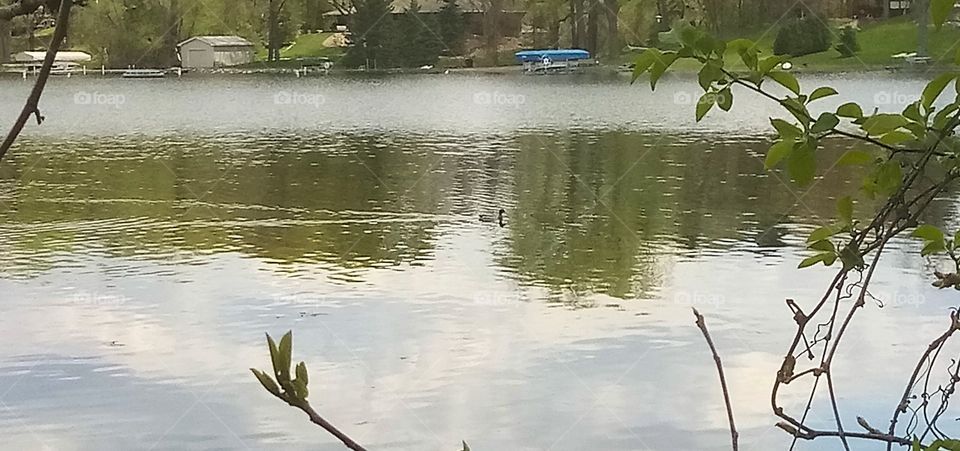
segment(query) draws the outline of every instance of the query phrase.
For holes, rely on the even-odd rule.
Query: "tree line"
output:
[[[433,64],[440,55],[481,54],[485,64],[505,63],[501,55],[506,39],[504,25],[505,14],[523,14],[522,46],[538,48],[566,47],[586,49],[599,56],[619,56],[625,45],[638,46],[658,45],[658,35],[678,21],[695,24],[721,36],[732,37],[773,22],[790,13],[788,2],[769,0],[474,0],[431,0],[430,9],[414,0],[400,8],[391,0],[207,0],[200,2],[188,0],[97,0],[74,10],[69,46],[86,50],[109,66],[168,66],[177,64],[176,43],[195,35],[240,35],[265,50],[267,60],[280,60],[280,49],[302,33],[331,26],[323,14],[333,11],[346,15],[354,42],[343,62],[350,66],[391,67]],[[0,55],[11,53],[10,34],[21,37],[21,47],[42,48],[44,43],[32,35],[45,18],[42,0],[0,0],[0,10],[18,7],[21,14],[0,15]],[[798,13],[835,15],[856,14],[854,3],[835,0],[813,0],[796,7]],[[482,30],[465,28],[465,11],[479,18]],[[472,49],[465,42],[472,39]]]

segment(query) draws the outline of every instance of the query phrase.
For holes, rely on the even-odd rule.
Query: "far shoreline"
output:
[[[379,69],[375,70],[334,68],[322,73],[315,70],[301,73],[301,69],[288,67],[270,67],[266,62],[260,67],[253,67],[259,63],[252,63],[242,67],[231,67],[211,69],[193,69],[183,71],[182,78],[204,77],[254,75],[284,75],[308,78],[331,76],[349,76],[432,75],[473,75],[554,77],[559,75],[532,75],[524,74],[521,65],[488,66],[467,68],[432,68],[428,69],[408,68]],[[883,73],[930,77],[955,69],[951,64],[910,65],[890,66],[845,65],[840,67],[828,67],[817,65],[810,67],[802,63],[790,71],[796,74],[814,75],[876,74]],[[585,75],[600,76],[622,76],[629,78],[632,72],[626,65],[600,64],[583,66],[570,73],[558,76],[572,77]],[[54,75],[52,79],[77,77],[90,78],[122,78],[116,73],[101,74],[101,68],[88,68],[85,73],[78,72],[70,75]],[[0,68],[0,78],[23,78],[22,70],[8,66]],[[689,75],[698,73],[695,68],[679,64],[671,70],[676,74]],[[159,69],[166,70],[168,75],[162,79],[178,79],[177,68]],[[28,73],[25,80],[34,79],[34,74]],[[124,69],[112,69],[113,73]],[[739,69],[734,65],[733,70]]]

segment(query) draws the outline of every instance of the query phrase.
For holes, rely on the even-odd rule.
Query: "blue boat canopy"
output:
[[[580,49],[549,49],[547,50],[529,50],[516,52],[515,56],[517,60],[524,63],[529,62],[537,62],[542,61],[546,58],[552,61],[572,61],[590,59],[590,52]]]

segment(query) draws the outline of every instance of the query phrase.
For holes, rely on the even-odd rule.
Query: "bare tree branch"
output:
[[[739,434],[736,428],[728,389],[721,359],[716,349],[708,330],[703,316],[693,307],[693,312],[696,318],[696,324],[702,333],[710,349],[717,367],[727,413],[733,450],[738,451],[738,440]]]
[[[960,330],[960,313],[955,311],[950,313],[950,326],[946,331],[930,343],[918,362],[906,386],[900,401],[893,414],[888,431],[889,434],[894,434],[899,416],[907,411],[910,395],[917,382],[918,377],[925,362],[927,362],[933,352],[942,348],[945,343],[956,331]],[[887,450],[891,450],[891,444],[888,444]]]
[[[35,115],[38,123],[42,123],[43,117],[39,110],[39,101],[49,76],[58,51],[67,35],[70,11],[75,0],[61,0],[59,10],[56,27],[36,82],[19,116],[4,140],[0,146],[0,161],[5,156],[6,152],[10,149],[31,115]],[[32,3],[27,0],[23,0],[19,3],[0,9],[0,14],[5,9],[28,3]],[[38,5],[44,2],[34,0]]]
[[[824,431],[811,429],[806,427],[801,431],[786,422],[780,422],[775,425],[781,429],[794,436],[806,440],[813,440],[820,437],[839,437],[841,433],[838,431]],[[886,442],[892,445],[895,443],[899,445],[909,446],[912,442],[906,438],[881,433],[873,432],[859,433],[861,432],[845,432],[844,437]]]
[[[304,402],[302,405],[291,404],[307,414],[311,422],[320,426],[341,441],[348,448],[355,451],[366,451],[366,449],[357,443],[326,420],[316,412],[308,402]]]

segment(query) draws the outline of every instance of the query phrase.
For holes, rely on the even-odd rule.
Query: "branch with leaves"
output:
[[[311,422],[323,428],[342,442],[348,448],[355,451],[367,451],[365,449],[318,414],[306,399],[309,395],[308,384],[308,375],[305,363],[301,361],[295,368],[295,377],[291,380],[292,330],[283,335],[278,346],[269,334],[266,335],[273,367],[273,378],[265,372],[254,368],[250,369],[259,381],[268,392],[290,405],[306,413]]]
[[[35,84],[20,113],[4,140],[0,144],[0,159],[1,161],[16,140],[31,116],[35,116],[38,125],[42,123],[44,119],[39,110],[39,102],[55,61],[56,55],[67,35],[69,23],[70,12],[76,0],[58,0],[58,6],[54,10],[58,11],[56,27]],[[6,7],[0,7],[0,20],[4,20],[4,14],[11,14],[10,17],[31,13],[41,6],[52,2],[48,0],[43,2],[37,1],[22,0]]]
[[[266,372],[254,368],[250,369],[264,388],[271,394],[290,405],[306,413],[311,422],[321,427],[341,441],[348,448],[355,451],[366,451],[366,449],[341,431],[317,413],[312,407],[307,399],[309,392],[308,386],[309,378],[306,365],[303,361],[297,364],[292,375],[290,370],[292,359],[292,331],[288,331],[281,339],[278,346],[270,335],[266,334],[267,341],[273,368],[273,377]],[[463,440],[462,445],[462,451],[470,451],[470,447]]]
[[[862,431],[851,431],[842,420],[831,365],[856,312],[865,306],[867,299],[875,299],[868,289],[887,243],[909,229],[924,242],[922,256],[947,255],[952,261],[953,272],[934,272],[934,287],[960,289],[960,231],[949,238],[938,227],[918,222],[931,203],[960,176],[960,143],[955,132],[960,122],[960,94],[951,101],[940,100],[947,86],[953,83],[960,93],[960,73],[950,72],[939,75],[926,86],[919,99],[899,113],[866,113],[858,103],[845,103],[835,110],[814,115],[810,112],[816,101],[840,94],[835,89],[825,85],[805,93],[795,75],[782,68],[782,56],[763,56],[755,43],[744,39],[725,42],[682,22],[671,31],[683,46],[677,51],[648,50],[636,60],[633,81],[647,73],[652,90],[674,62],[684,58],[701,64],[697,79],[703,91],[694,111],[698,122],[716,107],[728,112],[734,106],[734,85],[778,103],[792,119],[771,118],[771,126],[777,132],[763,163],[768,170],[782,166],[793,182],[805,188],[815,180],[825,141],[838,138],[858,142],[862,146],[846,152],[835,164],[860,167],[864,174],[859,191],[837,200],[836,219],[814,230],[807,239],[807,247],[813,254],[799,262],[800,269],[819,264],[840,267],[822,297],[804,310],[798,302],[787,299],[797,329],[776,376],[771,394],[772,411],[781,421],[776,425],[800,441],[834,436],[849,451],[849,439],[872,440],[922,449],[955,449],[946,435],[934,433],[935,441],[925,448],[920,444],[927,431],[939,431],[935,423],[943,414],[926,416],[925,432],[918,439],[909,437],[916,425],[897,436],[895,415],[887,432],[872,427],[865,418],[856,417]],[[805,425],[815,394],[825,380],[836,429],[818,430]],[[813,378],[808,402],[799,418],[786,411],[779,403],[779,392],[796,380]],[[931,8],[934,25],[941,26],[953,5],[952,0],[935,0]],[[953,335],[952,328],[922,358],[918,368],[935,360],[943,343]],[[865,215],[855,215],[856,198],[880,202],[880,207]],[[947,401],[960,377],[960,363],[955,363],[948,388],[937,392]],[[897,412],[903,411],[917,385],[918,370],[908,384]],[[728,53],[740,57],[738,62],[726,61]],[[811,361],[808,368],[799,368],[803,360]]]

